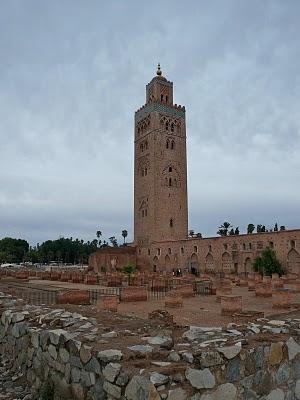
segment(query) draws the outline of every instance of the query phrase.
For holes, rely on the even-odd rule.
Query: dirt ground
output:
[[[183,299],[183,307],[179,309],[166,309],[173,315],[175,323],[182,326],[191,325],[214,326],[223,326],[233,321],[230,316],[221,316],[221,309],[220,304],[216,300],[216,296],[206,296],[198,295],[192,298]],[[266,298],[256,297],[254,291],[248,291],[248,287],[233,287],[232,294],[243,296],[243,310],[260,311],[267,317],[274,315],[283,315],[294,310],[282,311],[272,309],[272,298]],[[140,302],[120,303],[118,309],[118,314],[147,319],[149,313],[158,309],[165,309],[164,304],[164,299],[160,300],[153,300],[145,302]],[[97,285],[73,284],[75,283],[32,280],[29,284],[39,287],[47,287],[71,289],[99,289],[102,287]],[[292,295],[292,303],[300,303],[300,293]]]
[[[180,309],[167,309],[174,317],[174,321],[180,325],[222,326],[226,325],[233,320],[230,316],[221,316],[221,306],[216,300],[216,296],[194,296],[196,297],[185,299],[183,301],[183,307]],[[286,314],[287,311],[277,312],[279,311],[272,308],[272,298],[258,298],[255,296],[255,292],[249,292],[247,288],[234,287],[232,291],[233,295],[243,295],[243,310],[259,311],[264,312],[264,317],[269,317],[273,315]],[[119,313],[124,314],[131,314],[143,318],[147,317],[148,313],[156,309],[165,309],[163,300],[161,301],[154,301],[138,303],[120,303],[118,310]],[[292,303],[300,302],[300,294],[292,294]]]

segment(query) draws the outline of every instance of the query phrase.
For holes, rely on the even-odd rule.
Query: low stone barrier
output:
[[[97,275],[88,274],[86,275],[85,275],[84,279],[84,283],[90,285],[96,285],[98,283],[98,279]]]
[[[242,310],[244,311],[234,313],[232,316],[233,318],[233,322],[238,324],[245,323],[254,322],[259,318],[264,318],[264,312],[253,310]]]
[[[270,283],[267,283],[263,282],[261,283],[256,283],[255,290],[255,295],[258,297],[272,297],[272,287]]]
[[[253,279],[249,279],[248,282],[248,291],[255,291],[256,281]]]
[[[295,294],[296,293],[300,293],[300,282],[298,281],[296,282],[294,282],[293,286]]]
[[[82,283],[83,281],[83,275],[79,273],[73,273],[71,276],[72,283]]]
[[[61,275],[61,273],[56,271],[54,271],[50,273],[50,280],[53,281],[60,281]]]
[[[16,276],[14,276],[18,279],[28,279],[29,275],[29,272],[25,271],[18,271],[20,272],[16,272]]]
[[[117,312],[117,311],[119,300],[117,296],[109,295],[111,296],[101,296],[99,300],[98,299],[96,305],[97,307],[97,308],[108,311]]]
[[[72,304],[81,305],[90,304],[90,296],[88,291],[86,290],[71,290],[73,291],[69,291],[59,292],[57,295],[57,303],[60,304]]]
[[[263,275],[263,283],[266,283],[271,284],[272,279],[271,276],[269,276],[265,275],[264,277]]]
[[[259,273],[255,273],[254,276],[254,280],[257,282],[261,282],[262,281],[262,277]]]
[[[284,281],[280,279],[276,280],[272,280],[272,288],[275,289],[279,289],[284,287]]]
[[[71,280],[71,273],[67,272],[62,272],[61,274],[60,281],[63,282],[69,282],[67,281]]]
[[[248,285],[248,283],[246,279],[242,279],[242,277],[239,282],[239,286],[242,287],[247,287]]]
[[[298,274],[292,273],[288,273],[287,275],[288,283],[292,284],[297,280],[298,280],[299,277]]]
[[[46,271],[44,271],[43,273],[42,271],[41,278],[43,280],[50,280],[51,276],[51,273]]]
[[[107,277],[107,286],[110,287],[121,287],[122,285],[122,276],[115,276],[113,277]]]
[[[126,287],[122,288],[120,300],[123,302],[130,302],[143,301],[147,301],[148,295],[147,288],[135,287],[129,286],[131,287]]]
[[[178,296],[184,298],[193,297],[194,295],[193,285],[191,284],[187,284],[189,285],[180,285],[172,289],[172,292],[176,294]]]
[[[291,294],[289,290],[283,289],[276,289],[278,290],[274,290],[272,294],[272,306],[273,308],[282,309],[286,309],[290,308],[291,304]]]
[[[167,285],[166,280],[164,279],[153,279],[151,282],[151,290],[156,291],[164,291],[166,289]]]
[[[177,296],[166,296],[165,301],[165,307],[168,308],[179,308],[183,307],[183,300],[181,296],[175,295]]]
[[[242,311],[242,296],[230,295],[226,296],[221,296],[221,315],[232,315],[234,314]]]
[[[216,301],[219,302],[221,301],[221,296],[227,296],[232,294],[232,288],[230,287],[217,287],[216,292]]]

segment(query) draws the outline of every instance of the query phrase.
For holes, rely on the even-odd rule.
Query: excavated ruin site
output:
[[[300,297],[300,284],[293,275],[265,277],[249,273],[246,279],[229,275],[222,277],[204,275],[199,277],[189,275],[177,278],[155,274],[104,274],[100,276],[90,273],[63,271],[22,271],[2,270],[0,284],[1,321],[0,326],[0,399],[101,399],[156,400],[283,399],[300,399]]]

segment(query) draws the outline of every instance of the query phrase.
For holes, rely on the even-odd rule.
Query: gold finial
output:
[[[160,63],[158,63],[157,72],[157,76],[161,76],[162,74],[161,68],[160,67]]]

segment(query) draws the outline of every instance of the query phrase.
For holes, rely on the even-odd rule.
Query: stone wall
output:
[[[56,399],[76,399],[181,400],[262,399],[269,400],[300,399],[300,370],[299,319],[275,320],[260,319],[256,322],[238,326],[231,324],[225,328],[218,327],[214,328],[194,327],[183,329],[167,326],[161,334],[153,336],[146,332],[130,332],[135,344],[127,346],[122,343],[125,331],[97,334],[97,322],[92,318],[88,319],[77,313],[73,313],[60,309],[42,309],[36,306],[22,306],[11,298],[0,293],[2,310],[0,329],[0,354],[10,359],[12,363],[11,369],[18,376],[23,374],[38,399],[38,393],[45,384],[53,385]],[[82,343],[81,336],[90,337],[90,344]],[[106,347],[111,339],[112,348]],[[119,334],[119,340],[115,341]]]

